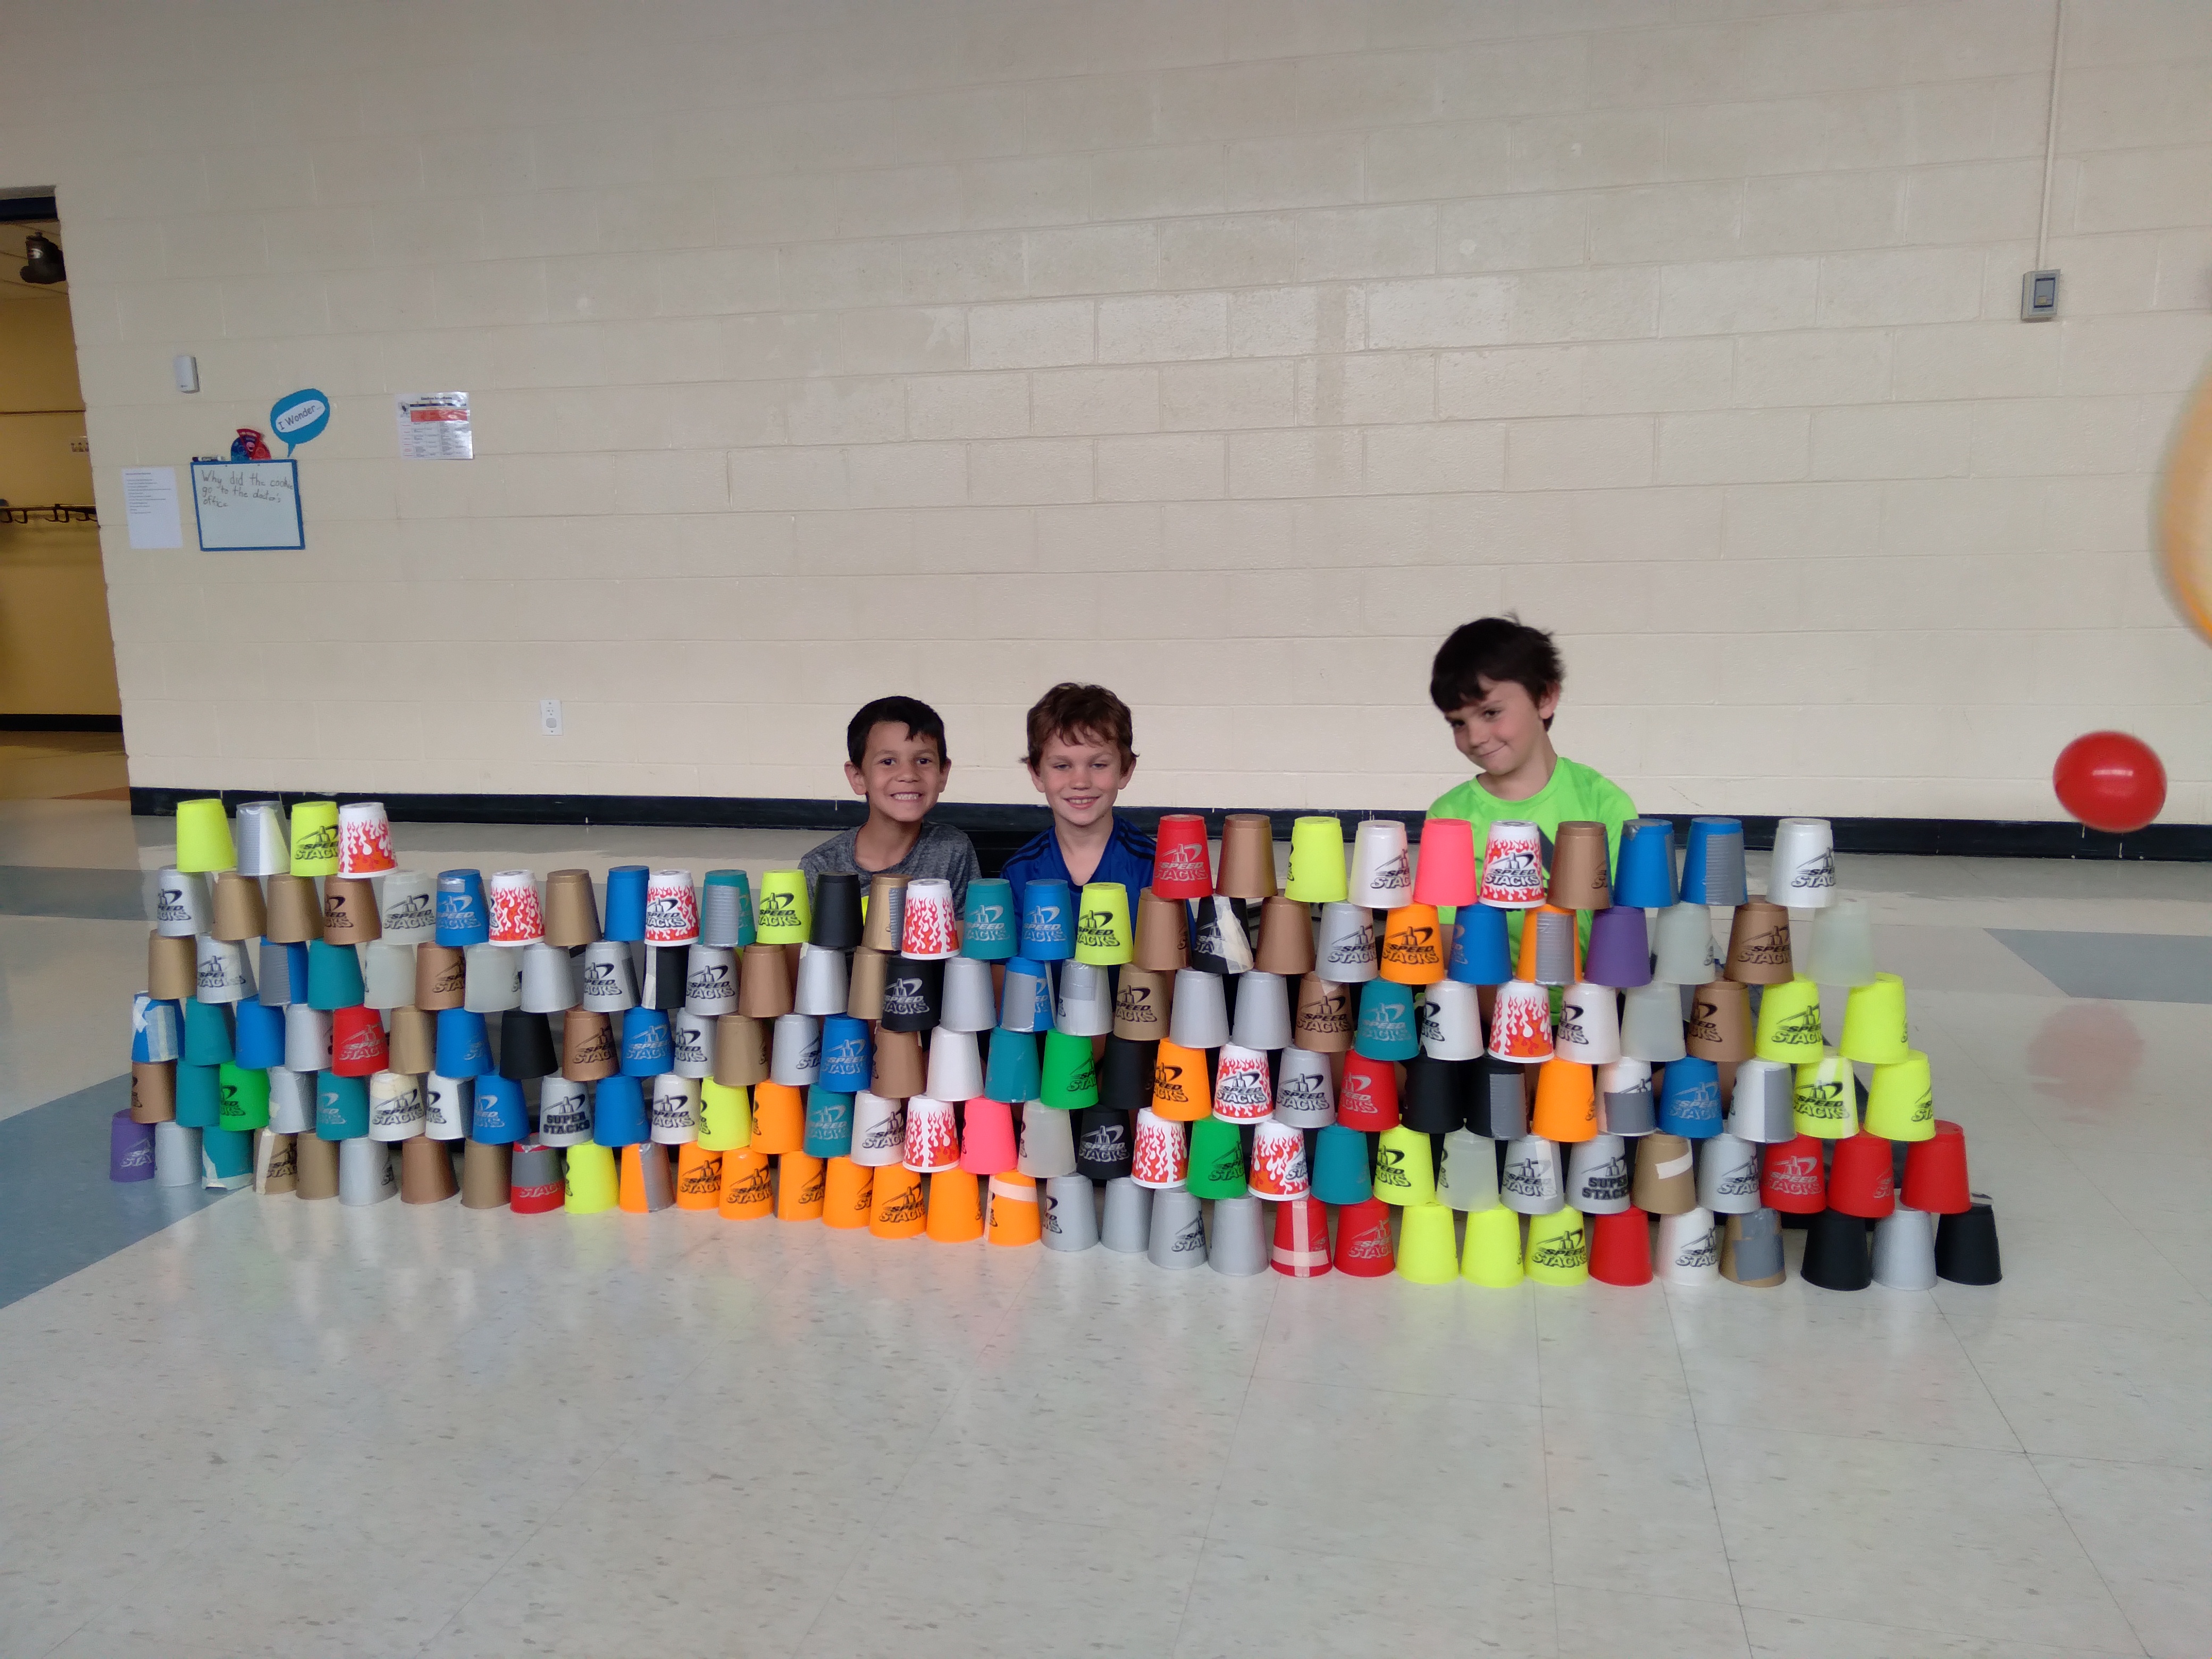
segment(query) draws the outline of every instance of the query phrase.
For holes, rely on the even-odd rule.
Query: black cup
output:
[[[1129,1175],[1132,1164],[1133,1142],[1129,1112],[1105,1105],[1079,1109],[1074,1128],[1076,1172],[1094,1182],[1103,1182]]]
[[[1973,1194],[1970,1210],[1960,1213],[1943,1215],[1939,1220],[1935,1247],[1936,1272],[1942,1279],[1966,1285],[1985,1285],[2000,1283],[2002,1274],[1992,1204],[1985,1194]]]
[[[1802,1277],[1809,1284],[1835,1291],[1863,1291],[1871,1281],[1869,1224],[1865,1219],[1825,1209],[1807,1219],[1805,1250],[1801,1267]]]
[[[943,960],[916,960],[897,956],[888,962],[880,1024],[886,1030],[899,1032],[926,1033],[937,1026],[941,1008],[944,973]]]
[[[1408,1060],[1400,1097],[1401,1120],[1406,1126],[1424,1133],[1440,1135],[1459,1128],[1466,1118],[1468,1092],[1466,1073],[1476,1062],[1441,1060],[1422,1054]]]
[[[1127,1113],[1151,1104],[1158,1047],[1158,1041],[1125,1039],[1109,1036],[1099,1069],[1099,1105]]]
[[[501,1017],[499,1036],[499,1070],[501,1076],[519,1082],[542,1079],[558,1069],[558,1055],[552,1036],[548,1015],[507,1009]]]
[[[857,874],[826,872],[817,878],[809,942],[820,947],[845,951],[858,948],[862,936],[861,894]]]

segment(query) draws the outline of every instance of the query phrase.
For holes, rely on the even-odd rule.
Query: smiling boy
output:
[[[976,855],[967,836],[955,827],[925,821],[946,785],[950,766],[942,719],[929,705],[909,696],[890,696],[872,701],[860,709],[848,724],[846,776],[854,793],[867,799],[867,818],[862,825],[832,836],[809,851],[800,861],[811,890],[823,873],[857,873],[864,888],[876,873],[941,878],[951,884],[956,906],[963,902],[969,882],[980,873]]]
[[[1026,764],[1036,787],[1047,797],[1053,824],[1016,851],[1000,873],[1012,884],[1016,913],[1019,915],[1027,883],[1041,878],[1066,880],[1078,892],[1086,882],[1119,882],[1125,887],[1133,912],[1138,896],[1152,880],[1155,842],[1112,810],[1120,792],[1128,786],[1136,762],[1131,712],[1119,697],[1102,686],[1063,683],[1049,690],[1028,713]]]

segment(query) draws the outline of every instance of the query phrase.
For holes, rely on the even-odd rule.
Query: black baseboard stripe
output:
[[[622,825],[659,827],[836,830],[862,823],[865,811],[858,799],[710,798],[584,795],[388,794],[381,797],[394,822]],[[2212,824],[2154,824],[2128,836],[2106,835],[2069,821],[1842,817],[1832,819],[1838,850],[1850,853],[1996,857],[2212,862]],[[1038,832],[1050,822],[1042,805],[945,804],[935,816],[974,836],[1011,846]],[[143,816],[173,816],[177,801],[217,793],[233,808],[240,800],[267,798],[267,792],[132,787],[131,811]],[[1127,815],[1148,831],[1169,811],[1200,811],[1217,836],[1227,809],[1135,808]],[[1757,850],[1771,847],[1775,817],[1742,815],[1747,846]],[[1363,817],[1389,817],[1418,826],[1421,812],[1330,811],[1349,827]],[[1296,817],[1322,814],[1279,809],[1268,813],[1278,838],[1286,839]],[[1687,816],[1674,816],[1679,836],[1686,830]]]
[[[121,715],[86,714],[0,714],[0,732],[111,732],[120,734],[123,729]]]

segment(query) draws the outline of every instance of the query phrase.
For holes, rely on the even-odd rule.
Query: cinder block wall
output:
[[[957,799],[1022,799],[1020,712],[1053,679],[1103,678],[1139,710],[1140,802],[1416,806],[1464,773],[1425,696],[1427,654],[1450,623],[1500,606],[1561,631],[1572,674],[1558,738],[1656,809],[2055,817],[2047,769],[2064,740],[2112,722],[2158,744],[2175,778],[2168,819],[2212,818],[2212,653],[2176,624],[2149,558],[2150,497],[2166,436],[2212,339],[2212,9],[2199,0],[2073,0],[2048,257],[2066,273],[2062,321],[2015,320],[2040,206],[2053,9],[2036,0],[1807,8],[1784,0],[1255,0],[347,4],[89,0],[12,11],[0,151],[11,184],[59,190],[134,781],[143,785],[810,795],[837,793],[842,723],[863,696],[912,690],[948,715]],[[117,469],[218,450],[282,393],[312,384],[333,397],[330,432],[301,452],[305,554],[131,552]],[[465,465],[397,459],[394,392],[470,391],[478,457]],[[175,352],[198,353],[205,391],[171,388]],[[564,700],[566,735],[537,733],[539,697]]]

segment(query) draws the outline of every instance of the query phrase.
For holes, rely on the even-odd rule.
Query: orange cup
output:
[[[989,1212],[987,1238],[990,1244],[1013,1247],[1036,1243],[1041,1239],[1041,1218],[1035,1179],[1025,1176],[1009,1173],[990,1176],[988,1187]]]
[[[1413,902],[1389,911],[1380,949],[1380,977],[1392,982],[1413,986],[1433,984],[1443,980],[1445,969],[1441,926],[1435,906]]]
[[[876,1170],[872,1186],[872,1208],[868,1229],[874,1237],[891,1239],[908,1238],[922,1233],[927,1223],[927,1204],[921,1176],[900,1165],[886,1165]]]
[[[753,1087],[754,1119],[750,1145],[753,1150],[769,1155],[796,1153],[803,1150],[805,1106],[802,1091],[796,1087],[764,1081]]]
[[[754,1219],[768,1216],[775,1210],[769,1158],[755,1146],[726,1152],[722,1156],[722,1181],[719,1212],[724,1219]]]
[[[776,1210],[777,1219],[786,1221],[818,1220],[823,1216],[825,1201],[825,1179],[824,1161],[795,1151],[781,1155]]]
[[[1163,1039],[1158,1047],[1151,1109],[1162,1119],[1178,1121],[1196,1121],[1212,1115],[1211,1088],[1205,1052]]]
[[[826,1226],[836,1229],[860,1229],[868,1227],[872,1211],[873,1169],[855,1164],[848,1157],[835,1157],[827,1161],[822,1219]]]
[[[926,1230],[932,1241],[946,1243],[970,1243],[983,1237],[982,1196],[980,1179],[972,1172],[957,1168],[933,1173],[929,1182]]]
[[[1591,1139],[1595,1134],[1595,1103],[1593,1067],[1588,1064],[1553,1058],[1542,1062],[1538,1068],[1536,1095],[1530,1123],[1530,1133],[1557,1142],[1573,1143]]]
[[[703,1148],[694,1142],[678,1146],[676,1181],[676,1206],[681,1210],[711,1211],[719,1207],[722,1184],[722,1153]]]

